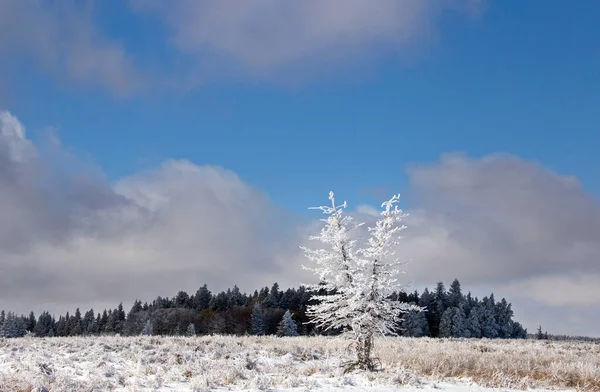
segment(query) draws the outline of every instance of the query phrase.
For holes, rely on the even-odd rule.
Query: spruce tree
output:
[[[193,303],[196,310],[200,310],[209,309],[212,298],[212,295],[208,288],[206,284],[199,288],[195,295],[193,299]]]
[[[448,291],[448,306],[453,307],[457,307],[457,308],[461,306],[464,300],[464,298],[462,294],[460,282],[455,278]]]
[[[480,309],[480,315],[479,320],[481,328],[482,336],[486,338],[497,338],[499,334],[499,330],[498,325],[496,322],[496,317],[495,312],[496,310],[493,298],[491,295],[490,298],[485,297],[482,301]]]
[[[142,331],[141,330],[141,335],[153,335],[153,327],[152,323],[150,319],[148,319]]]
[[[187,328],[186,332],[186,336],[196,336],[196,334],[195,327],[193,323],[190,323]]]
[[[466,317],[464,313],[461,308],[455,307],[449,307],[443,314],[441,318],[440,325],[440,337],[470,337],[470,332],[467,326],[467,321]]]
[[[426,316],[425,312],[419,312],[412,310],[403,315],[401,324],[402,334],[403,336],[414,337],[418,337],[429,336],[429,330]]]
[[[475,305],[471,310],[469,315],[467,319],[467,327],[469,330],[471,338],[481,338],[483,335],[481,326],[480,321],[480,305]]]
[[[277,336],[299,336],[296,324],[292,318],[290,311],[286,310],[277,328]]]
[[[256,335],[261,336],[266,334],[265,317],[264,313],[260,304],[256,302],[253,307],[251,318],[251,329],[253,334]]]

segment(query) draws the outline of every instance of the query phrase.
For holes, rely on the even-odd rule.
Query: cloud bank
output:
[[[469,288],[473,287],[481,295],[493,292],[511,299],[523,319],[536,308],[549,308],[553,312],[544,312],[549,331],[568,333],[600,334],[592,325],[599,320],[600,300],[597,289],[600,276],[600,200],[585,191],[576,178],[559,175],[540,165],[506,154],[495,154],[476,159],[460,154],[446,154],[438,162],[427,165],[416,165],[409,169],[410,191],[420,205],[407,222],[412,231],[407,237],[401,252],[415,261],[408,266],[409,276],[420,282],[430,282],[431,271],[436,271],[436,279],[449,282],[456,277]],[[528,309],[521,305],[528,302]]]
[[[89,170],[78,171],[68,170],[56,160],[40,154],[26,138],[23,125],[8,112],[0,112],[0,227],[0,258],[3,272],[0,276],[0,308],[20,310],[48,308],[63,312],[77,306],[114,307],[120,300],[130,304],[135,298],[150,300],[158,295],[171,296],[181,289],[192,293],[205,282],[214,290],[221,290],[236,284],[245,291],[278,282],[285,286],[298,285],[300,254],[292,216],[273,204],[263,192],[246,184],[235,174],[222,168],[196,165],[184,160],[168,161],[152,171],[140,173],[111,184]]]
[[[138,173],[114,183],[106,181],[99,170],[71,163],[63,152],[51,155],[39,151],[26,137],[24,126],[9,112],[0,112],[0,239],[0,308],[22,311],[48,309],[61,312],[79,307],[100,309],[139,298],[150,301],[158,295],[171,296],[181,289],[192,293],[205,282],[214,292],[237,284],[243,290],[252,290],[278,281],[283,288],[313,281],[311,276],[300,268],[305,261],[299,247],[318,229],[320,213],[305,222],[273,203],[264,192],[243,182],[234,172],[214,166],[199,166],[184,160],[171,160],[150,171]],[[409,167],[409,199],[415,202],[405,208],[410,214],[398,255],[409,260],[407,277],[417,288],[459,278],[465,288],[482,297],[492,292],[513,302],[517,320],[534,330],[540,322],[549,332],[598,335],[600,300],[597,288],[600,281],[600,200],[585,191],[575,178],[562,176],[536,163],[529,162],[512,155],[496,154],[476,159],[458,153],[445,155],[437,162]],[[379,210],[370,206],[350,206],[358,219],[372,221]]]

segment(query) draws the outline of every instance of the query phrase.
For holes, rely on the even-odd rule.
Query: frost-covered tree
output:
[[[512,319],[513,315],[512,306],[507,302],[504,297],[500,302],[496,303],[496,310],[495,314],[496,318],[496,322],[498,326],[499,336],[501,338],[511,338],[513,334],[514,325],[514,321]]]
[[[403,315],[402,320],[402,333],[404,336],[415,337],[421,337],[429,335],[429,330],[426,316],[424,312],[412,310]]]
[[[481,328],[482,336],[486,338],[497,338],[499,335],[499,327],[496,321],[495,310],[495,305],[493,295],[491,295],[490,298],[484,297],[480,309],[480,315],[479,320]]]
[[[148,319],[142,331],[141,330],[141,335],[152,335],[154,334],[153,330],[153,326],[152,323],[150,319]]]
[[[325,248],[313,249],[302,247],[308,259],[316,264],[316,267],[303,267],[318,276],[320,283],[316,285],[307,285],[307,289],[313,293],[312,298],[317,303],[307,307],[307,313],[317,328],[325,330],[342,328],[351,326],[356,309],[352,308],[354,304],[355,287],[354,278],[358,272],[355,251],[356,240],[350,238],[350,231],[359,226],[352,223],[352,217],[343,215],[343,211],[347,206],[346,202],[339,206],[335,204],[334,193],[330,192],[331,207],[327,206],[317,207],[329,217],[320,220],[326,223],[318,236],[310,236],[309,240],[318,240],[324,244]]]
[[[9,311],[6,314],[2,330],[2,334],[0,337],[9,338],[15,338],[22,337],[26,335],[26,324],[24,319]]]
[[[463,297],[460,283],[458,279],[454,279],[448,291],[448,306],[453,307],[460,307],[464,301],[464,297]]]
[[[480,321],[480,306],[475,305],[471,310],[469,315],[467,319],[467,327],[469,330],[471,338],[480,338],[483,336]]]
[[[262,308],[260,303],[256,302],[253,307],[251,318],[251,329],[253,334],[261,336],[266,334],[265,316]]]
[[[391,300],[391,296],[394,291],[405,291],[398,283],[400,261],[394,257],[394,249],[398,243],[401,231],[406,228],[401,222],[405,215],[396,205],[399,201],[399,195],[395,195],[389,200],[381,204],[383,209],[374,227],[368,227],[369,237],[364,247],[356,249],[357,241],[350,236],[350,231],[361,226],[352,223],[352,218],[343,214],[346,203],[336,206],[333,192],[329,192],[330,206],[317,207],[329,217],[322,220],[326,223],[319,236],[309,237],[325,244],[325,248],[315,249],[303,248],[308,259],[317,265],[313,268],[307,268],[315,273],[319,278],[321,284],[308,287],[317,294],[312,297],[318,302],[308,307],[307,313],[319,329],[348,328],[355,342],[357,361],[353,366],[371,370],[375,367],[371,356],[374,334],[386,335],[397,334],[396,327],[403,312],[422,309],[418,306]]]
[[[441,318],[439,330],[440,330],[440,337],[470,337],[471,335],[469,330],[467,326],[467,319],[462,309],[455,307],[449,307],[443,314]]]
[[[277,330],[277,336],[299,336],[296,324],[292,318],[290,311],[287,309],[278,325]]]
[[[186,336],[196,336],[196,334],[195,327],[193,323],[190,323],[187,328],[186,332]]]

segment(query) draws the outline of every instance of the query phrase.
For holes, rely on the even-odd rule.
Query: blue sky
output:
[[[352,200],[364,198],[365,189],[385,187],[390,192],[402,189],[405,182],[404,167],[410,163],[435,161],[443,152],[462,151],[474,157],[496,152],[508,152],[543,163],[559,173],[578,176],[589,191],[600,192],[597,175],[600,159],[594,152],[600,147],[599,114],[594,110],[600,100],[600,29],[597,25],[600,5],[589,0],[571,8],[556,0],[543,3],[507,1],[487,3],[478,15],[443,14],[431,36],[421,39],[411,53],[380,53],[348,72],[342,64],[334,64],[343,75],[337,76],[328,71],[293,84],[286,80],[264,80],[236,75],[229,78],[221,76],[189,91],[154,91],[120,98],[100,87],[82,86],[44,75],[30,60],[11,75],[10,110],[27,120],[30,136],[38,139],[47,125],[54,128],[64,145],[88,155],[114,180],[152,166],[167,158],[186,158],[196,163],[217,165],[234,170],[249,182],[263,188],[278,203],[299,210],[332,187]],[[153,62],[153,68],[169,67],[168,31],[131,12],[128,6],[114,2],[98,4],[93,19],[101,33],[119,40],[128,51]]]
[[[248,290],[277,281],[283,286],[297,285],[302,258],[297,247],[307,236],[305,225],[318,216],[306,208],[324,203],[330,189],[367,217],[384,197],[401,191],[403,208],[412,213],[404,253],[417,261],[410,275],[418,286],[458,278],[481,297],[494,288],[497,298],[512,297],[518,317],[529,328],[547,324],[549,331],[600,335],[589,314],[600,314],[600,267],[600,177],[600,113],[600,2],[529,1],[331,0],[297,2],[257,0],[247,2],[191,0],[64,1],[13,0],[0,3],[0,159],[8,150],[7,169],[0,172],[0,184],[9,196],[0,197],[0,214],[12,214],[0,231],[0,254],[11,281],[19,282],[25,264],[35,275],[35,293],[23,283],[0,296],[25,310],[47,297],[46,307],[61,310],[75,308],[74,295],[98,308],[139,296],[172,295],[180,289],[196,290],[199,275],[217,290],[237,284]],[[134,283],[122,280],[126,270],[139,271],[140,265],[153,266]],[[79,282],[92,286],[96,297],[86,298]]]

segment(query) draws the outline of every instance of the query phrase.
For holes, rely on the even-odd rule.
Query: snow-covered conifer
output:
[[[457,307],[449,307],[443,314],[441,318],[439,330],[440,330],[440,337],[471,337],[470,331],[467,326],[467,320],[463,310]]]
[[[16,338],[25,336],[26,332],[26,325],[22,317],[18,317],[15,313],[11,312],[7,312],[5,318],[3,325],[2,332],[2,337],[7,338]]]
[[[402,320],[402,333],[404,336],[415,337],[421,337],[429,335],[429,330],[426,316],[424,312],[420,312],[412,310],[403,315]]]
[[[251,318],[251,325],[252,333],[255,335],[261,336],[266,334],[265,315],[260,303],[256,302],[253,307]]]
[[[357,365],[364,369],[374,369],[374,364],[371,357],[374,334],[385,335],[396,334],[396,328],[402,313],[411,310],[421,310],[420,307],[389,299],[394,291],[405,289],[398,284],[399,262],[394,256],[394,249],[400,237],[400,232],[406,227],[400,223],[405,215],[395,204],[399,202],[399,195],[395,195],[389,200],[381,204],[383,210],[374,227],[368,229],[370,235],[365,247],[356,250],[356,240],[350,237],[350,231],[361,226],[352,224],[351,217],[343,215],[343,209],[347,207],[345,202],[340,206],[336,206],[332,191],[330,193],[331,207],[318,207],[329,217],[323,220],[326,224],[319,236],[309,237],[325,243],[326,249],[304,249],[307,257],[318,265],[314,268],[310,268],[320,279],[320,285],[308,286],[314,293],[325,289],[326,295],[319,294],[312,297],[317,300],[317,304],[309,306],[307,312],[317,326],[327,329],[348,327],[355,341],[357,356]]]
[[[190,323],[187,328],[186,332],[186,336],[196,336],[196,334],[195,327],[193,323]]]
[[[277,336],[299,336],[296,324],[292,318],[290,311],[287,309],[278,325],[277,330]]]
[[[496,316],[495,314],[496,310],[494,301],[492,296],[489,298],[485,297],[482,301],[480,309],[480,315],[479,320],[483,337],[488,338],[497,338],[499,335],[499,327],[496,321]]]
[[[479,305],[475,305],[471,310],[469,315],[467,319],[467,327],[469,330],[471,338],[480,338],[483,336],[480,321],[480,309],[481,309]]]
[[[153,327],[152,323],[150,319],[148,319],[142,331],[141,330],[141,335],[153,335]]]

